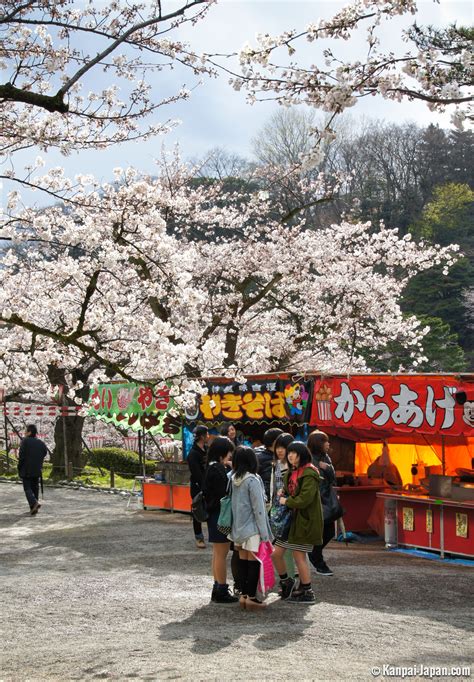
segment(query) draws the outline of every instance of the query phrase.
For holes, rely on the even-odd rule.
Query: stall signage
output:
[[[470,399],[474,386],[457,381],[455,377],[443,376],[403,376],[392,377],[373,375],[362,377],[353,377],[348,379],[328,377],[315,380],[310,423],[322,427],[326,426],[371,430],[375,429],[393,432],[414,432],[430,434],[463,435],[474,435],[474,420],[470,412]],[[455,394],[460,391],[465,391],[468,398],[464,406],[456,403]]]
[[[177,416],[173,416],[175,404],[168,387],[154,389],[149,386],[128,383],[126,384],[100,384],[92,389],[89,398],[89,415],[124,428],[137,431],[143,428],[153,434],[161,434],[176,439],[181,438],[181,422]]]
[[[310,411],[311,382],[294,382],[287,380],[263,380],[253,381],[249,380],[245,384],[206,382],[207,393],[197,399],[195,407],[186,411],[186,418],[191,421],[231,421],[236,422],[273,421],[303,423],[308,422]]]

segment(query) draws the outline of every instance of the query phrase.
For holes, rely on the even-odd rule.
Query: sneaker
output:
[[[233,595],[239,598],[242,594],[242,593],[239,587],[235,586],[235,584],[234,583],[233,591]]]
[[[324,576],[333,576],[333,572],[331,570],[324,561],[322,563],[315,566],[316,572],[317,573]]]
[[[280,585],[281,591],[279,591],[279,595],[281,599],[285,600],[289,598],[293,591],[295,584],[295,579],[289,577],[284,580],[280,580]]]
[[[203,539],[202,538],[200,539],[196,539],[196,547],[200,549],[205,549],[206,547],[206,545]]]
[[[239,598],[231,594],[227,585],[224,589],[218,587],[216,588],[215,597],[213,600],[216,603],[225,603],[227,604],[239,602]]]
[[[316,600],[315,595],[312,589],[308,589],[306,590],[302,590],[294,591],[292,595],[289,597],[288,602],[295,603],[311,604],[315,604]]]
[[[214,585],[212,589],[211,596],[211,600],[212,602],[216,601],[217,585]]]
[[[41,504],[37,502],[36,502],[31,509],[31,511],[30,513],[32,516],[37,514],[40,508],[41,508]]]

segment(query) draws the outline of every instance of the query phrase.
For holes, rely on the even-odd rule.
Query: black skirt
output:
[[[220,532],[217,528],[217,523],[219,515],[219,509],[210,513],[207,520],[209,541],[211,543],[221,543],[230,542],[228,538]]]

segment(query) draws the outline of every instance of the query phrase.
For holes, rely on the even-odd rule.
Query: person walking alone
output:
[[[37,429],[36,425],[32,424],[27,426],[25,438],[21,442],[19,452],[18,469],[18,473],[23,483],[24,492],[30,507],[30,514],[33,516],[37,514],[41,506],[39,502],[39,487],[42,474],[43,463],[47,453],[47,448],[44,442],[37,437]]]
[[[190,486],[191,500],[202,490],[202,488],[207,461],[206,447],[209,438],[208,429],[205,425],[198,425],[194,430],[194,442],[188,456],[187,460],[191,475],[190,478]],[[200,549],[205,549],[206,547],[202,530],[202,524],[193,517],[193,527],[196,545]]]

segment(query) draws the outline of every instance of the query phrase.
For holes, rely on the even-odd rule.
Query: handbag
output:
[[[221,498],[220,503],[220,510],[217,522],[217,530],[226,536],[230,534],[232,527],[232,484],[229,479],[229,491],[225,497]]]
[[[209,515],[208,514],[205,501],[204,494],[200,490],[192,500],[191,508],[192,514],[196,521],[201,523],[207,521]]]
[[[264,542],[260,542],[259,548],[257,552],[253,554],[260,564],[259,580],[258,587],[262,596],[267,594],[270,589],[275,585],[275,573],[272,558],[272,554],[274,550],[272,543],[269,541]]]
[[[338,496],[336,492],[332,486],[331,486],[329,494],[324,503],[323,508],[323,516],[324,522],[335,521],[342,517],[344,514],[344,510],[341,504]]]
[[[273,506],[271,507],[269,517],[271,529],[275,539],[286,541],[288,538],[293,514],[291,509],[285,505],[281,505],[279,502],[275,502]]]

